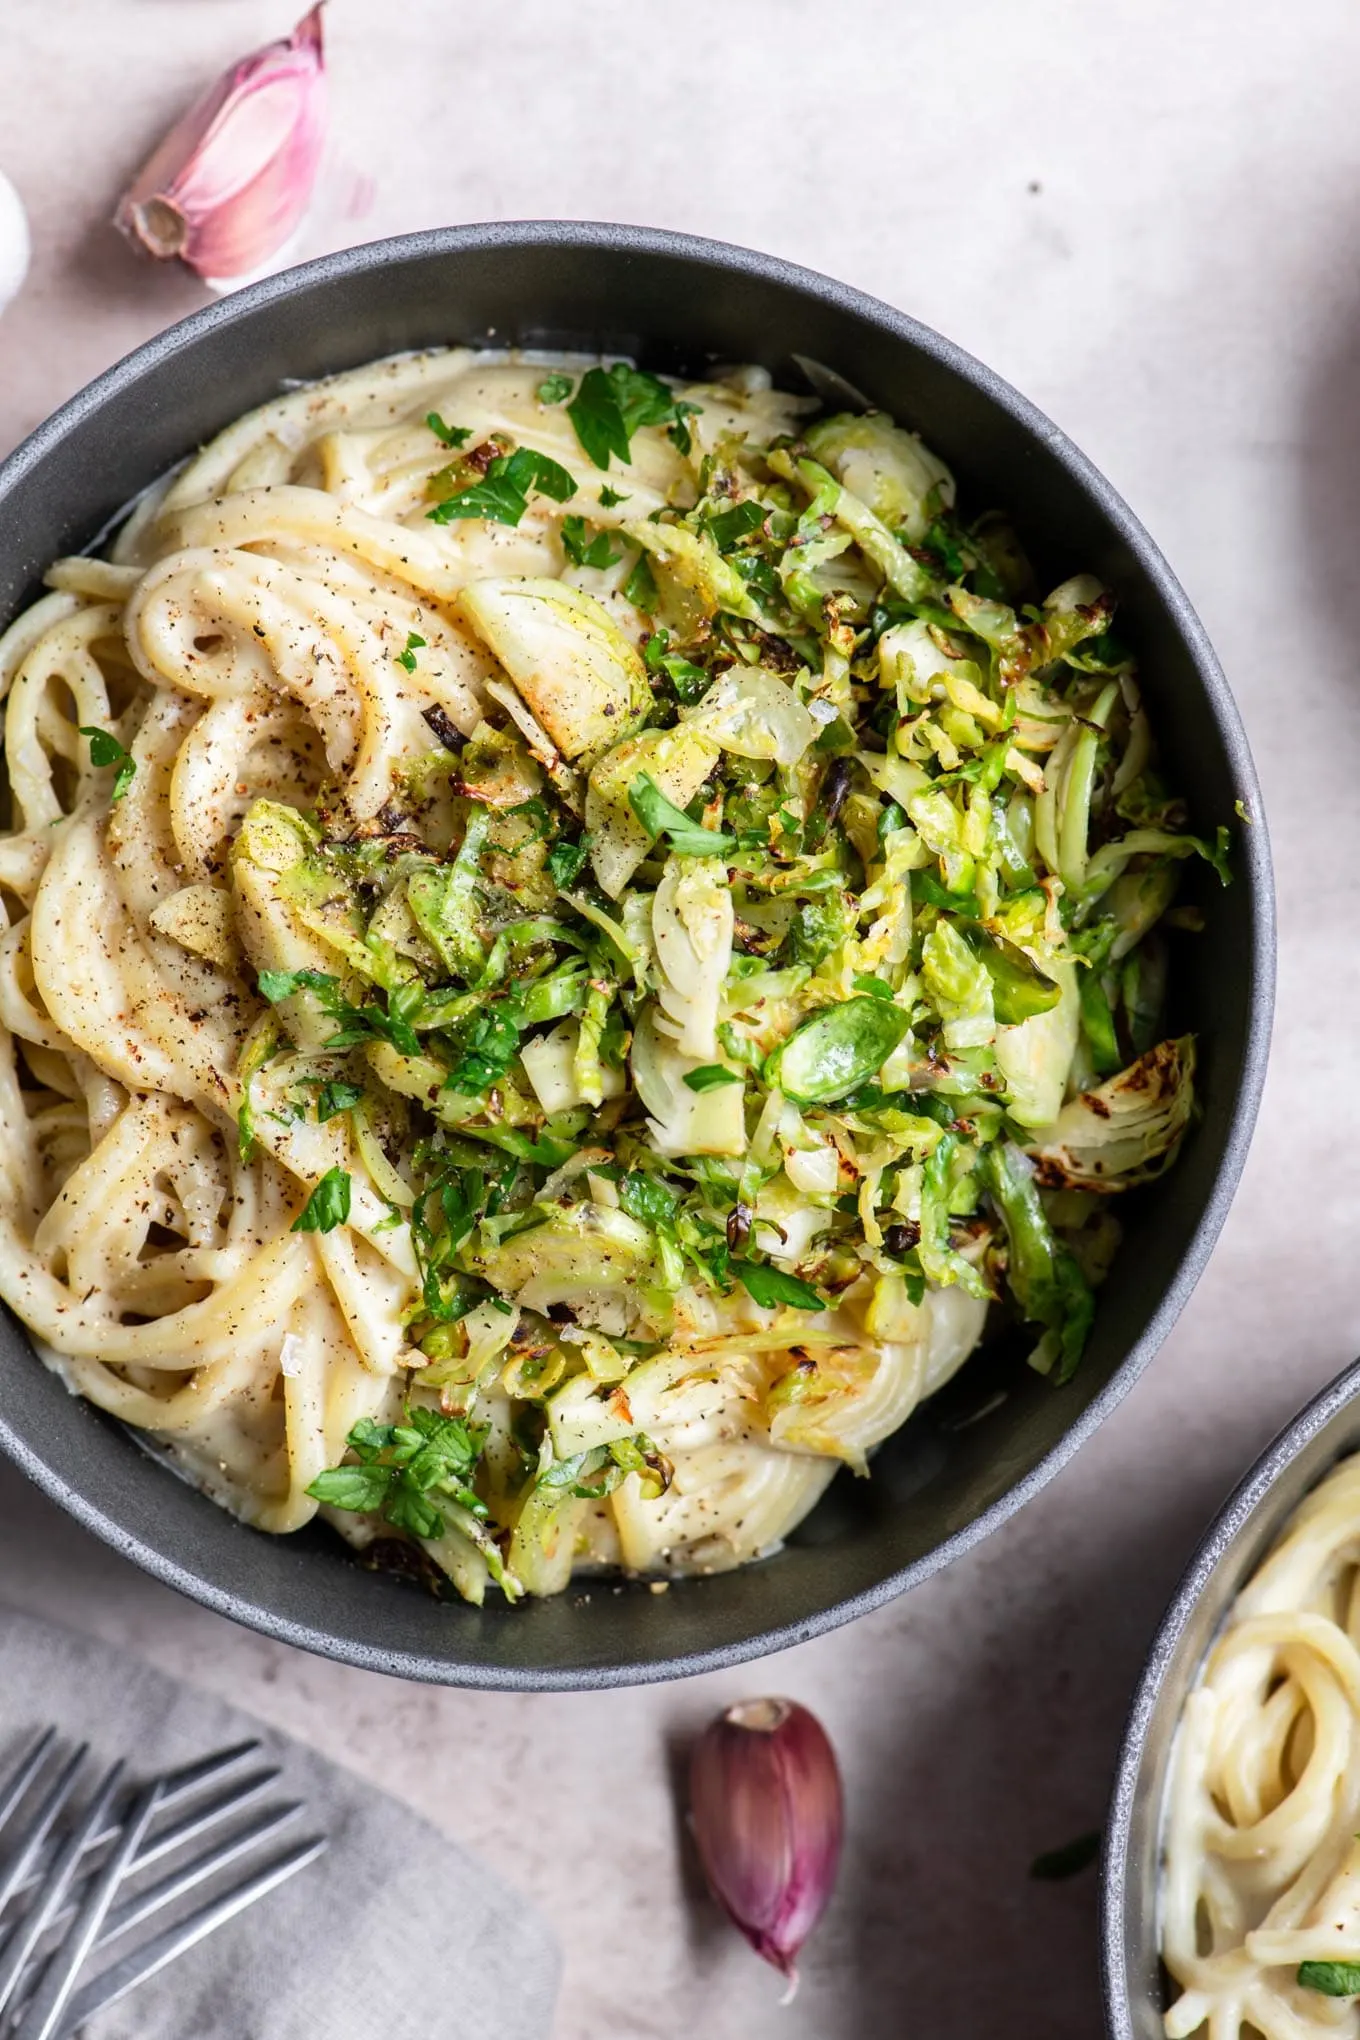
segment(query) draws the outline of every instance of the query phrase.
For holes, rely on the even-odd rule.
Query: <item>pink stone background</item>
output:
[[[1031,1857],[1099,1823],[1126,1702],[1155,1621],[1206,1518],[1273,1431],[1360,1347],[1354,1224],[1360,1202],[1353,1073],[1360,990],[1354,875],[1360,862],[1360,356],[1357,351],[1360,130],[1353,113],[1360,21],[1354,0],[1110,0],[1096,8],[1065,0],[838,0],[689,0],[686,4],[334,0],[329,14],[340,160],[304,252],[439,222],[556,214],[660,223],[764,247],[843,276],[934,323],[1021,386],[1104,467],[1164,545],[1218,645],[1254,741],[1275,842],[1283,935],[1275,1058],[1256,1145],[1233,1215],[1194,1301],[1141,1385],[1068,1469],[998,1537],[895,1607],[766,1665],[669,1688],[528,1698],[421,1690],[296,1655],[183,1603],[115,1560],[0,1469],[0,1593],[120,1641],[258,1711],[441,1819],[544,1907],[568,1951],[557,2040],[854,2040],[898,2033],[936,2040],[1087,2040],[1099,2030],[1094,1875],[1049,1886],[1027,1878]],[[125,349],[201,301],[192,278],[138,268],[103,225],[121,183],[178,108],[230,58],[292,24],[285,0],[6,0],[0,8],[0,162],[29,204],[36,248],[30,286],[0,321],[0,452]],[[843,1755],[850,1803],[846,1870],[792,2008],[778,2011],[776,1981],[690,1892],[676,1838],[668,1751],[723,1701],[764,1688],[792,1693],[822,1714]],[[361,223],[344,206],[366,174],[375,189]]]

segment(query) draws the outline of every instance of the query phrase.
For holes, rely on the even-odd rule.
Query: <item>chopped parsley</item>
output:
[[[1360,1996],[1360,1963],[1341,1960],[1313,1960],[1300,1963],[1295,1977],[1300,1986],[1333,1998],[1346,1998]]]
[[[612,456],[627,464],[631,458],[632,434],[644,426],[665,426],[681,453],[689,453],[692,439],[685,421],[700,408],[676,397],[673,391],[656,377],[620,362],[607,369],[593,368],[585,373],[568,410],[582,447],[595,467],[608,470]]]
[[[432,411],[426,415],[425,423],[444,446],[454,449],[461,449],[472,436],[472,428],[454,427],[447,425],[437,412]]]
[[[654,1228],[668,1228],[673,1224],[677,1207],[677,1199],[674,1193],[655,1177],[642,1172],[631,1172],[620,1177],[617,1187],[620,1207],[631,1217]]]
[[[532,449],[520,447],[510,454],[493,457],[483,478],[464,487],[426,513],[430,520],[441,524],[465,518],[481,518],[515,527],[527,511],[530,493],[540,493],[558,502],[566,502],[576,493],[577,483],[570,473],[555,460]]]
[[[356,1007],[344,999],[336,977],[313,969],[286,971],[261,971],[258,977],[259,993],[271,1004],[277,1004],[304,989],[315,994],[325,1014],[337,1023],[337,1032],[322,1045],[327,1051],[340,1052],[373,1039],[386,1040],[401,1053],[412,1056],[420,1054],[420,1042],[409,1017],[423,1001],[423,986],[417,981],[380,995],[383,1002]]]
[[[681,856],[717,856],[726,854],[736,848],[736,837],[712,831],[695,822],[665,796],[650,775],[643,773],[628,787],[628,799],[634,815],[651,838],[666,835],[672,851]]]
[[[136,771],[136,764],[130,753],[112,733],[96,727],[80,726],[78,732],[88,738],[91,764],[97,768],[115,765],[117,769],[111,793],[111,801],[115,803],[122,799],[129,789]]]
[[[572,393],[573,381],[569,375],[559,372],[554,372],[545,377],[537,387],[536,394],[539,401],[546,405],[559,405]]]
[[[584,836],[576,843],[561,841],[554,845],[548,855],[548,866],[556,885],[562,889],[572,885],[580,875],[589,856],[590,836]]]
[[[483,1520],[488,1512],[470,1485],[487,1435],[484,1429],[427,1408],[407,1406],[402,1424],[388,1425],[364,1417],[351,1429],[346,1442],[356,1461],[323,1471],[306,1490],[319,1503],[346,1511],[381,1514],[392,1527],[423,1539],[442,1536],[446,1524],[439,1502],[450,1502]]]
[[[415,673],[417,663],[416,654],[418,650],[426,647],[427,641],[417,633],[409,632],[404,649],[397,657],[397,662],[409,673]]]
[[[318,1088],[316,1106],[316,1117],[319,1122],[324,1123],[358,1105],[363,1097],[363,1086],[343,1080],[325,1080]]]
[[[708,531],[721,551],[727,552],[745,537],[760,529],[769,513],[765,505],[754,500],[746,500],[708,518]]]
[[[446,1089],[480,1097],[506,1075],[518,1051],[521,1007],[517,999],[508,997],[489,1005],[479,1012],[466,1036],[461,1058],[446,1081]]]
[[[641,551],[624,584],[623,594],[638,609],[647,614],[652,614],[660,597],[649,555]]]
[[[820,1311],[827,1307],[825,1301],[811,1285],[785,1271],[766,1264],[733,1260],[730,1265],[731,1272],[757,1304],[763,1307],[786,1305],[808,1311]]]
[[[312,1191],[305,1206],[290,1228],[294,1232],[329,1232],[348,1221],[351,1208],[351,1179],[347,1171],[334,1166],[324,1174]]]
[[[743,1082],[742,1075],[719,1064],[702,1065],[686,1073],[683,1080],[689,1089],[700,1094],[712,1089]]]
[[[609,535],[601,530],[588,540],[585,518],[580,515],[568,515],[562,521],[561,534],[564,551],[573,565],[602,569],[614,564],[623,556],[614,550]]]

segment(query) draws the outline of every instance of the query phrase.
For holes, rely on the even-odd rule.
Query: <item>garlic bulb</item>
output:
[[[754,1950],[796,1984],[796,1958],[831,1895],[839,1862],[843,1827],[842,1788],[834,1751],[817,1718],[799,1704],[781,1699],[763,1699],[737,1704],[708,1725],[690,1761],[691,1826],[711,1889]]]
[[[30,240],[26,214],[18,194],[8,179],[0,171],[0,312],[17,293],[27,273],[30,253]]]

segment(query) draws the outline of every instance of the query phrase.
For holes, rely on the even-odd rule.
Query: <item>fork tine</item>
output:
[[[211,1754],[207,1757],[166,1774],[159,1810],[166,1811],[233,1765],[261,1751],[260,1738],[250,1738]]]
[[[328,1847],[327,1837],[319,1836],[299,1844],[282,1857],[100,1972],[72,1998],[55,2040],[71,2040],[90,2018],[109,2006],[261,1898],[316,1860]]]
[[[157,1781],[142,1789],[130,1806],[119,1841],[88,1885],[73,1925],[48,1962],[14,2036],[14,2040],[52,2040],[63,2011],[72,1994],[85,1959],[96,1942],[118,1886],[143,1839],[163,1789]],[[116,1782],[116,1771],[110,1776]]]
[[[37,1812],[16,1842],[10,1855],[0,1870],[0,1913],[23,1880],[70,1796],[88,1751],[88,1744],[81,1744],[68,1760],[47,1792]]]
[[[0,2012],[10,2005],[25,1970],[61,1904],[89,1834],[107,1819],[122,1777],[123,1765],[118,1761],[107,1771],[84,1815],[65,1839],[28,1913],[16,1923],[0,1961]],[[69,1764],[66,1775],[73,1783],[74,1773]],[[55,1797],[56,1787],[48,1800]]]
[[[147,1870],[188,1843],[195,1840],[238,1813],[279,1777],[281,1767],[271,1766],[249,1774],[180,1819],[149,1835],[143,1842],[131,1867],[136,1872]],[[83,1889],[77,1889],[51,1924],[58,1929],[73,1916],[77,1906],[83,1899]],[[20,1885],[18,1897],[39,1883],[47,1865],[40,1863]],[[104,1840],[119,1832],[116,1825],[105,1830]],[[95,1853],[96,1844],[92,1842],[85,1851],[86,1859]],[[163,1809],[165,1802],[163,1794],[157,1806],[157,1815]]]
[[[290,1801],[266,1810],[249,1826],[175,1869],[116,1907],[109,1914],[96,1946],[100,1948],[218,1873],[289,1824],[303,1809],[303,1801]],[[147,1858],[143,1851],[133,1868],[140,1869]]]
[[[281,1774],[281,1766],[268,1766],[248,1774],[186,1815],[150,1836],[139,1851],[136,1864],[138,1870],[150,1867],[186,1843],[195,1840],[260,1796]]]
[[[36,1740],[26,1757],[22,1759],[0,1797],[0,1830],[5,1826],[35,1779],[56,1741],[56,1729],[49,1726]]]
[[[280,1775],[280,1766],[270,1766],[254,1771],[205,1804],[149,1838],[139,1856],[138,1867],[144,1867],[160,1859],[184,1841],[191,1840],[255,1796]],[[223,1772],[260,1749],[259,1739],[250,1739],[166,1775],[157,1811],[157,1817],[180,1805]],[[17,1899],[42,1880],[49,1864],[44,1858],[32,1863],[8,1897]],[[90,1840],[85,1853],[91,1854],[114,1839],[120,1831],[120,1822],[115,1818]],[[0,1916],[5,1911],[6,1897],[0,1893]]]

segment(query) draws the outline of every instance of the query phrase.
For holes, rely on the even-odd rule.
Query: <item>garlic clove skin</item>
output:
[[[215,287],[228,287],[262,271],[286,246],[301,223],[312,196],[326,133],[327,93],[320,0],[289,37],[262,48],[235,65],[193,104],[159,145],[120,202],[114,222],[134,244],[159,260],[178,258]]]
[[[843,1834],[843,1792],[834,1750],[816,1717],[797,1703],[779,1698],[738,1703],[710,1724],[695,1747],[690,1768],[691,1827],[711,1890],[756,1952],[796,1984],[796,1959],[831,1896],[839,1863]]]
[[[0,171],[0,313],[17,294],[27,274],[31,245],[26,213],[18,194],[11,182]]]

